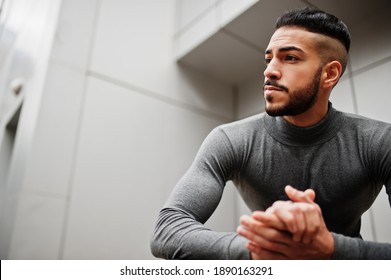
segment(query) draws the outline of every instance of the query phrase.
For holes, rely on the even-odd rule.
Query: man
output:
[[[278,19],[275,31],[265,52],[266,63],[264,93],[266,113],[218,127],[209,134],[202,145],[192,165],[177,185],[160,213],[151,242],[151,248],[154,255],[161,258],[232,259],[391,259],[391,244],[363,241],[360,236],[361,216],[372,204],[384,184],[390,198],[391,192],[391,125],[361,117],[340,112],[334,109],[328,100],[333,88],[338,82],[346,67],[350,41],[348,29],[338,18],[321,11],[308,8],[302,8],[287,13]],[[212,214],[220,201],[225,184],[229,179],[233,181],[244,200],[253,212],[251,216],[242,216],[237,233],[222,233],[210,231],[203,225]]]

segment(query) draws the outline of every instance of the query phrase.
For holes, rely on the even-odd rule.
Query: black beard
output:
[[[295,116],[303,113],[310,109],[315,103],[317,101],[320,84],[320,80],[322,68],[320,67],[315,74],[313,83],[308,85],[304,88],[294,91],[290,92],[286,91],[286,93],[290,95],[289,103],[284,106],[277,108],[267,108],[266,105],[266,110],[267,114],[274,117],[277,116]]]

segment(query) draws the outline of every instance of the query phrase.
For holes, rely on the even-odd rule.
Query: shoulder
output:
[[[259,114],[244,119],[220,125],[213,129],[204,140],[197,154],[197,161],[202,162],[206,160],[210,163],[217,164],[221,166],[236,166],[237,162],[237,159],[242,158],[244,153],[251,149],[255,138],[253,137],[258,129],[259,125],[263,125],[263,114]]]
[[[225,133],[226,134],[228,138],[242,137],[247,135],[247,136],[251,135],[256,132],[258,132],[263,129],[262,128],[264,124],[263,119],[265,117],[265,113],[262,113],[255,115],[239,120],[229,123],[218,126],[216,129],[221,131]]]
[[[391,123],[389,123],[382,121],[366,117],[359,115],[348,113],[342,113],[345,115],[347,122],[348,125],[357,129],[366,134],[381,133],[391,133]]]
[[[348,113],[344,113],[346,117],[346,125],[343,127],[346,128],[342,131],[345,135],[347,137],[353,141],[356,141],[365,145],[371,150],[375,150],[384,151],[384,149],[390,149],[391,145],[391,124],[386,122],[362,116]]]
[[[261,113],[247,118],[220,125],[213,129],[204,142],[212,149],[221,150],[225,150],[229,149],[233,151],[237,154],[243,152],[247,146],[247,148],[251,148],[257,140],[264,129],[263,130],[264,123],[263,119],[265,114]]]

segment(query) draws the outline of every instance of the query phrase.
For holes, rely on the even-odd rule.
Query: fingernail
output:
[[[246,216],[242,216],[240,220],[240,223],[244,225],[248,225],[248,218]]]

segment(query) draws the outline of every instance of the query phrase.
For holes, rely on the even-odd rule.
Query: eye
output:
[[[265,59],[265,63],[266,65],[270,63],[271,62],[271,58],[266,57]]]
[[[285,58],[286,62],[287,61],[295,62],[299,60],[300,59],[296,57],[291,55],[287,55]]]

